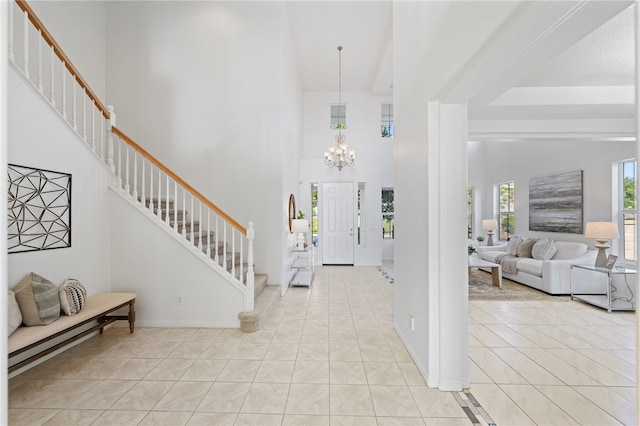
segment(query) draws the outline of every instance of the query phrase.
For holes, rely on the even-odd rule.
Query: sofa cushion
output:
[[[497,264],[496,260],[498,256],[503,256],[505,255],[505,251],[501,251],[497,250],[493,251],[484,250],[480,252],[480,257],[484,260],[489,261]]]
[[[86,289],[84,287],[79,281],[71,278],[66,278],[58,291],[61,309],[67,315],[76,315],[84,306],[87,295]]]
[[[534,245],[532,249],[532,258],[540,260],[550,260],[556,254],[557,250],[556,245],[553,240],[548,239],[544,238],[545,239],[539,239]]]
[[[575,242],[556,241],[557,251],[553,259],[573,259],[581,256],[586,253],[588,248],[587,244]]]
[[[48,280],[34,273],[29,273],[13,290],[15,293],[16,299],[21,311],[23,323],[28,326],[48,325],[58,319],[60,314],[60,304],[58,295],[57,286]]]
[[[524,258],[529,258],[533,257],[531,252],[534,245],[537,241],[537,239],[532,238],[528,238],[525,240],[520,242],[517,247],[517,251],[516,255],[519,257]]]
[[[517,254],[517,248],[519,244],[522,240],[519,236],[512,236],[508,242],[507,243],[506,250],[507,254],[514,256],[518,255]]]
[[[517,263],[517,271],[540,277],[542,277],[542,262],[538,260],[530,258],[520,258]]]
[[[15,297],[15,293],[9,289],[8,294],[8,337],[22,324],[22,315],[21,313]]]

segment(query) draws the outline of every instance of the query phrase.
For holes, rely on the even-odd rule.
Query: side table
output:
[[[635,293],[634,295],[636,270],[622,267],[615,267],[611,269],[589,265],[580,265],[572,264],[571,268],[570,283],[571,299],[579,300],[605,309],[609,312],[621,310],[635,310]]]
[[[303,249],[292,248],[291,252],[293,256],[291,265],[289,269],[293,270],[293,274],[289,283],[289,286],[303,286],[310,287],[313,281],[314,275],[314,253],[313,246],[309,246]]]

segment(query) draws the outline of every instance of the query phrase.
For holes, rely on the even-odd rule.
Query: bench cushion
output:
[[[136,298],[136,294],[132,293],[105,293],[88,297],[85,302],[85,306],[78,314],[71,316],[63,316],[49,325],[42,326],[20,327],[9,337],[8,344],[8,351],[11,353],[26,346],[30,345],[52,335],[65,330],[84,321],[98,316],[107,311],[130,301]]]

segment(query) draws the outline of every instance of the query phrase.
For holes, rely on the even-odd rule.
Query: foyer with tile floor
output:
[[[8,381],[10,425],[330,425],[465,425],[494,423],[500,425],[635,424],[635,314],[611,313],[577,302],[470,302],[469,343],[472,385],[469,393],[447,393],[428,388],[392,327],[392,286],[376,267],[318,267],[313,288],[292,288],[276,303],[263,329],[249,335],[233,329],[177,329],[137,328],[132,336],[125,327],[115,327]],[[481,409],[469,403],[477,400]]]

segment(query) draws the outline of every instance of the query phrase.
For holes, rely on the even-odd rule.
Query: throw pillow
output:
[[[15,293],[9,289],[8,294],[8,335],[11,335],[22,323],[22,315],[20,309],[16,300]]]
[[[550,260],[554,256],[557,251],[557,248],[554,241],[545,238],[537,241],[534,245],[532,249],[532,258],[539,260]]]
[[[519,244],[522,240],[519,236],[512,236],[508,242],[507,243],[506,250],[507,254],[514,256],[518,255],[517,254],[517,248]]]
[[[74,315],[81,311],[84,306],[87,295],[86,289],[84,287],[77,279],[67,278],[63,283],[58,291],[61,309],[68,316]]]
[[[29,273],[14,289],[16,300],[20,308],[24,324],[30,326],[47,325],[58,319],[60,314],[60,304],[58,295],[57,286],[50,281],[34,273]]]
[[[529,238],[526,239],[518,244],[517,251],[516,255],[519,257],[526,258],[531,258],[532,256],[532,249],[534,245],[537,241],[537,239]]]

